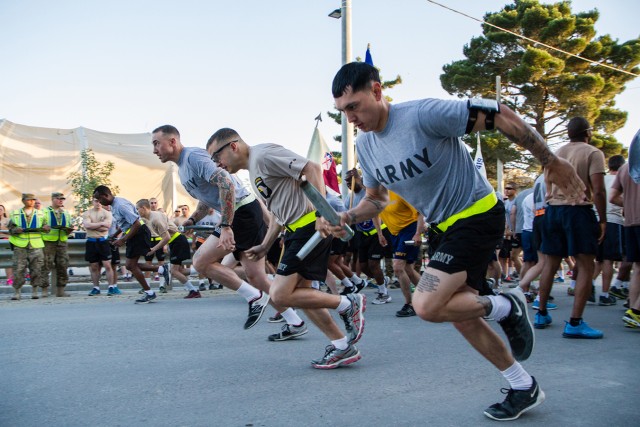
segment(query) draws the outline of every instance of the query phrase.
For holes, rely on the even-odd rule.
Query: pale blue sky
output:
[[[222,1],[111,0],[107,2],[88,0],[0,0],[2,51],[0,117],[25,125],[61,128],[84,126],[104,132],[125,133],[147,132],[159,125],[169,123],[180,129],[185,145],[203,146],[210,134],[221,127],[233,127],[251,144],[274,141],[305,155],[314,127],[314,117],[322,111],[324,120],[320,128],[332,149],[340,149],[332,139],[341,129],[327,118],[326,111],[332,109],[331,80],[341,64],[341,23],[326,15],[341,4],[340,0]],[[396,102],[427,97],[450,97],[440,86],[439,78],[444,64],[462,58],[462,46],[481,33],[480,24],[423,0],[353,0],[353,55],[364,57],[367,43],[371,43],[374,62],[388,79],[400,73],[404,83],[388,93]],[[608,33],[622,42],[639,36],[640,3],[635,0],[573,0],[573,12],[598,8],[602,16],[596,26],[599,34]],[[635,79],[618,102],[618,107],[631,113],[626,127],[615,135],[627,146],[640,125],[640,79]],[[439,2],[481,19],[486,11],[498,11],[507,1],[487,0],[479,1],[443,0]]]

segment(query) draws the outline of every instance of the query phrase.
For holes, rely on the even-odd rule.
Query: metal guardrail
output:
[[[69,239],[68,241],[69,267],[89,267],[89,263],[84,259],[85,255],[85,247],[86,239]],[[12,268],[12,255],[13,253],[10,248],[9,241],[5,239],[0,241],[0,268]],[[121,258],[124,260],[125,256],[125,248],[121,246],[120,251]]]
[[[89,267],[89,263],[84,259],[85,255],[85,247],[86,239],[69,239],[68,241],[69,267]],[[0,240],[0,269],[8,268],[12,268],[12,250],[10,249],[9,240],[5,239]],[[124,246],[119,248],[119,251],[123,266],[125,261],[125,252],[126,248]],[[186,260],[181,264],[186,265],[191,265],[191,260]],[[144,259],[141,257],[141,263],[144,263]]]

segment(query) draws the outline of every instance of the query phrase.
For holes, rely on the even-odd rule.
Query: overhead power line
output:
[[[640,77],[640,74],[637,74],[599,62],[591,60],[544,43],[527,37],[509,30],[490,23],[478,18],[476,18],[467,14],[444,5],[432,0],[426,0],[429,2],[448,10],[497,29],[533,43],[541,45],[547,48],[579,59],[595,65],[604,67],[636,77]]]

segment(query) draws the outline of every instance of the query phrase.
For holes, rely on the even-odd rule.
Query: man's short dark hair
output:
[[[93,194],[104,195],[112,195],[110,188],[104,185],[100,185],[95,188]]]
[[[175,135],[179,137],[181,135],[180,134],[176,127],[175,127],[171,125],[162,125],[153,130],[152,133],[160,132],[164,134],[171,134]]]
[[[589,136],[588,133],[592,128],[588,120],[583,117],[574,117],[568,122],[567,129],[568,135],[571,141],[583,141]]]
[[[141,199],[137,201],[136,206],[137,207],[144,207],[150,209],[150,203],[148,199]]]
[[[239,137],[239,135],[234,129],[228,128],[221,128],[214,133],[209,139],[206,145],[206,150],[216,141],[220,141],[228,139],[233,138]]]
[[[622,167],[625,163],[625,158],[621,155],[613,155],[615,156],[611,156],[608,160],[608,167],[610,171],[618,171],[620,167]]]
[[[353,62],[343,65],[334,78],[332,86],[333,98],[340,98],[349,86],[353,93],[357,92],[371,86],[371,81],[380,82],[380,78],[378,70],[374,67],[364,62]]]

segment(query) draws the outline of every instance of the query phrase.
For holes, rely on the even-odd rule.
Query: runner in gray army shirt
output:
[[[332,90],[336,107],[358,128],[357,151],[363,173],[366,196],[356,207],[341,215],[344,224],[358,222],[379,214],[388,201],[386,189],[394,191],[423,214],[431,224],[430,240],[431,254],[429,263],[417,286],[413,299],[415,311],[422,319],[433,322],[451,322],[472,346],[500,370],[511,386],[506,399],[487,408],[483,414],[493,419],[512,420],[543,402],[544,394],[536,382],[517,361],[527,360],[533,348],[534,337],[523,294],[519,289],[498,295],[480,296],[479,291],[485,291],[484,274],[492,253],[504,230],[504,209],[487,180],[480,175],[460,137],[466,133],[496,128],[514,142],[531,151],[547,169],[547,178],[559,184],[576,200],[584,198],[584,187],[570,164],[552,154],[542,137],[508,108],[490,100],[446,101],[427,99],[392,105],[384,98],[378,70],[365,63],[351,63],[343,66],[334,78]],[[509,340],[511,352],[482,317],[487,315],[498,320]],[[343,235],[342,229],[324,224],[334,235]]]
[[[235,130],[224,128],[215,132],[208,141],[207,149],[219,166],[232,173],[245,169],[249,170],[250,180],[256,193],[260,194],[272,215],[267,233],[264,240],[246,252],[250,257],[263,258],[284,227],[287,231],[284,238],[284,251],[277,269],[275,279],[271,287],[272,298],[279,304],[304,309],[307,316],[330,340],[331,344],[326,347],[324,356],[311,362],[313,367],[319,369],[332,369],[355,362],[362,357],[354,344],[361,338],[364,324],[365,299],[363,295],[352,294],[347,296],[332,295],[312,289],[311,284],[313,280],[324,281],[326,277],[331,238],[325,238],[301,261],[295,256],[315,232],[316,217],[313,205],[309,201],[300,187],[302,175],[324,194],[325,188],[320,165],[275,144],[262,144],[249,147]],[[343,333],[334,321],[328,309],[336,309],[345,323],[347,334]]]
[[[209,208],[213,208],[221,213],[221,221],[212,233],[193,255],[193,265],[198,272],[227,287],[238,292],[249,303],[249,313],[244,328],[249,329],[259,321],[269,301],[270,282],[266,275],[264,258],[255,259],[247,257],[244,251],[261,242],[266,232],[262,209],[255,197],[238,179],[217,166],[204,149],[183,146],[177,129],[170,125],[165,125],[153,130],[153,141],[154,152],[162,162],[173,161],[178,165],[180,179],[187,192],[199,202],[195,212],[184,222],[183,226],[194,225],[208,214]],[[241,262],[250,284],[239,278],[233,270],[220,262],[228,253],[233,253],[236,259]],[[293,310],[273,305],[276,310],[282,313],[286,321],[295,324],[302,324],[306,334],[306,326]]]

